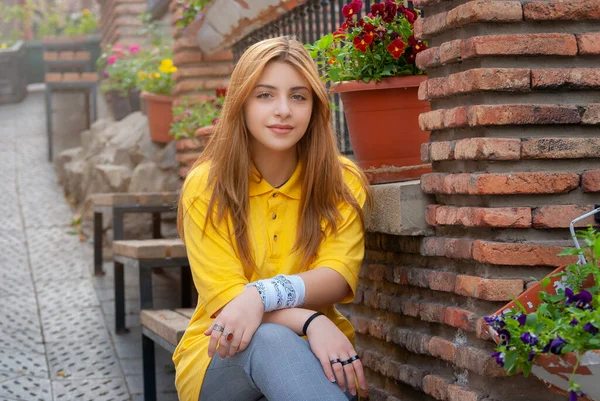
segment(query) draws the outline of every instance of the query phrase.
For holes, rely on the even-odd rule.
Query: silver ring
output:
[[[213,326],[213,330],[216,331],[222,332],[224,331],[224,327],[219,325],[220,324],[214,324]]]

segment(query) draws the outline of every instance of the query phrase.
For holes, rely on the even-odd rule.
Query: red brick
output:
[[[596,55],[600,54],[600,33],[585,33],[583,34],[576,35],[577,42],[580,55]]]
[[[429,112],[419,114],[419,123],[421,130],[426,131],[439,130],[449,128],[459,128],[467,126],[467,107],[462,106],[457,108],[436,110]]]
[[[407,299],[402,301],[401,308],[404,315],[415,317],[419,316],[419,312],[420,306],[419,302]]]
[[[179,164],[184,165],[190,166],[190,167],[195,163],[199,156],[200,156],[201,152],[193,152],[189,153],[177,153],[176,156],[176,160]]]
[[[421,248],[421,254],[424,256],[443,256],[451,258],[464,259],[472,259],[472,248],[473,240],[469,239],[437,237],[429,237],[424,239]]]
[[[181,51],[175,54],[173,58],[174,65],[178,66],[182,66],[188,64],[192,64],[199,63],[205,60],[202,52],[198,47],[198,50],[189,50]]]
[[[413,0],[414,7],[419,9],[424,7],[439,3],[446,0]]]
[[[456,351],[456,345],[452,342],[440,337],[435,336],[430,339],[429,345],[429,353],[433,356],[442,359],[446,361],[452,362],[454,359]]]
[[[519,160],[521,151],[521,140],[509,138],[468,138],[456,141],[454,156],[459,160]]]
[[[440,66],[440,48],[434,47],[425,50],[425,51],[419,53],[416,57],[416,64],[419,69],[427,70],[431,68],[435,68]]]
[[[558,266],[576,261],[575,257],[556,256],[565,248],[560,246],[539,244],[540,243],[505,243],[476,240],[473,247],[473,257],[477,262],[501,265],[532,266]]]
[[[600,88],[600,68],[558,68],[554,69],[535,69],[531,71],[531,86],[535,89],[596,89]]]
[[[531,209],[526,207],[504,208],[488,208],[466,207],[459,207],[436,205],[430,205],[427,210],[428,215],[433,214],[428,220],[428,224],[433,225],[461,225],[467,227],[487,227],[518,228],[526,228],[531,227]]]
[[[496,364],[495,359],[490,357],[491,352],[486,350],[469,346],[459,346],[456,352],[455,361],[456,366],[467,369],[482,376],[501,377],[507,376],[504,369]]]
[[[436,78],[432,78],[427,81],[426,92],[426,99],[435,99],[449,97],[459,94],[486,91],[530,91],[530,70],[526,69],[484,68],[477,68],[453,74],[446,77]]]
[[[176,140],[176,149],[179,151],[191,150],[195,150],[205,145],[198,139],[196,138],[181,138]]]
[[[423,390],[425,393],[438,400],[447,400],[448,394],[448,385],[454,381],[449,379],[438,376],[431,374],[428,375],[423,378]]]
[[[508,301],[517,296],[523,291],[524,285],[523,280],[485,279],[477,276],[459,275],[456,278],[456,284],[455,293],[465,296],[491,301]]]
[[[183,67],[178,69],[178,71],[173,74],[174,79],[177,81],[188,78],[205,78],[217,76],[217,77],[222,76],[229,77],[229,65],[223,64],[212,64],[210,65],[199,66],[189,67]]]
[[[551,228],[568,228],[571,222],[576,218],[594,210],[594,205],[551,205],[537,208],[533,210],[533,227],[538,229]],[[593,215],[576,223],[574,227],[586,227],[589,225],[596,225]]]
[[[448,386],[448,396],[447,401],[480,401],[483,397],[482,395],[475,391],[468,390],[461,386],[452,384]]]
[[[422,143],[420,149],[421,161],[425,163],[429,163],[431,162],[430,153],[430,143]]]
[[[596,125],[600,124],[600,104],[589,104],[586,108],[582,118],[582,124],[589,125]]]
[[[439,62],[442,64],[453,63],[458,61],[461,59],[464,47],[464,40],[458,39],[443,43],[439,48]]]
[[[417,354],[426,355],[429,353],[429,342],[431,337],[426,334],[422,333],[411,328],[399,328],[397,325],[393,331],[392,329],[391,337],[391,341],[409,351]]]
[[[233,59],[233,52],[230,50],[224,50],[211,54],[209,54],[205,55],[205,60],[208,61],[232,61]]]
[[[444,323],[444,316],[445,310],[447,306],[443,304],[440,304],[428,302],[421,302],[419,309],[419,316],[423,321],[440,323]]]
[[[481,36],[468,39],[465,45],[465,50],[462,56],[463,60],[476,57],[489,56],[528,55],[548,55],[573,56],[577,54],[577,43],[574,35],[558,33],[542,33],[540,34],[521,34]]]
[[[441,32],[447,28],[446,18],[447,14],[446,12],[441,12],[430,17],[424,18],[420,18],[415,21],[414,28],[414,36],[418,39],[423,39],[430,36],[435,35]]]
[[[511,125],[550,124],[577,124],[581,122],[581,117],[579,109],[575,106],[545,105],[524,104],[520,105],[479,105],[469,107],[467,120],[470,127],[480,126]]]
[[[431,290],[449,292],[453,292],[455,285],[456,274],[451,272],[444,272],[434,271],[429,277],[429,287]]]
[[[477,338],[485,340],[491,340],[492,338],[490,335],[490,328],[483,318],[479,318],[475,323],[475,329]]]
[[[173,53],[177,53],[183,50],[201,51],[198,46],[197,37],[182,37],[177,39],[172,46]]]
[[[487,22],[511,22],[522,21],[522,9],[520,1],[479,0],[481,1],[471,1],[457,7],[448,12],[447,21],[448,28],[455,28],[469,24]]]
[[[600,192],[600,170],[590,170],[584,172],[582,176],[582,187],[585,192]]]
[[[457,173],[459,174],[435,173],[424,174],[421,178],[421,188],[425,193],[436,194],[455,194],[488,195],[533,194],[546,194],[567,193],[579,186],[579,175],[575,173],[554,173],[532,172],[520,172],[522,173],[479,174]]]
[[[454,158],[454,141],[444,141],[440,142],[432,142],[430,148],[430,156],[432,161],[453,160]]]
[[[450,326],[463,329],[472,332],[475,328],[475,323],[478,317],[473,312],[455,307],[447,307],[445,311],[444,323]]]
[[[399,284],[408,284],[407,273],[405,268],[399,267],[395,267],[393,271],[393,282]]]
[[[600,3],[596,0],[582,0],[574,1],[548,0],[538,1],[529,2],[523,6],[524,15],[524,19],[537,21],[542,20],[546,21],[551,20],[587,20],[600,19]]]
[[[600,158],[600,138],[529,138],[522,141],[522,158],[533,159],[562,159],[585,158]]]

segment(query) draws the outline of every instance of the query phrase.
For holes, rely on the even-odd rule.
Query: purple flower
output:
[[[525,314],[522,314],[517,317],[517,321],[519,322],[519,326],[521,326],[525,325],[527,317]]]
[[[569,393],[570,397],[570,401],[576,401],[578,400],[578,396],[585,397],[586,395],[586,394],[579,390],[580,391],[576,391],[570,390]]]
[[[573,318],[570,323],[571,326],[575,326],[580,322],[575,318]]]
[[[492,357],[496,359],[496,362],[499,366],[504,367],[504,356],[505,354],[501,352],[495,352],[491,354],[491,358]]]
[[[587,323],[583,328],[584,330],[592,334],[592,335],[596,335],[598,333],[599,329],[590,323]]]
[[[528,357],[528,361],[530,361],[530,362],[535,358],[536,354],[537,353],[533,350],[531,351],[530,352]]]
[[[501,340],[502,345],[508,345],[510,342],[510,338],[511,336],[509,331],[504,329],[497,332]]]
[[[498,316],[485,316],[484,319],[487,324],[496,330],[498,330],[506,326],[506,324],[502,319],[502,317]]]
[[[533,346],[537,344],[539,340],[538,339],[533,333],[529,332],[524,332],[520,337],[520,339],[524,342],[522,343],[528,344]]]
[[[549,348],[550,352],[554,354],[559,355],[561,354],[562,349],[567,343],[564,339],[559,336],[558,336],[550,343],[550,347]]]
[[[574,303],[577,308],[585,310],[586,309],[592,309],[592,306],[590,304],[592,300],[592,296],[587,290],[583,290],[576,295],[568,286],[565,290],[565,295],[567,298],[566,305],[570,305]]]

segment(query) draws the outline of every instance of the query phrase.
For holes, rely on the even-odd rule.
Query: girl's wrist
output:
[[[313,321],[321,316],[325,316],[324,313],[320,312],[315,312],[308,318],[304,324],[302,331],[304,336],[307,336],[310,328],[312,325]]]

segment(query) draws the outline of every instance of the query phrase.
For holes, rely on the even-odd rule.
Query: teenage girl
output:
[[[189,325],[173,356],[176,367],[176,385],[181,401],[300,401],[317,400],[346,401],[366,394],[368,389],[362,365],[354,346],[354,330],[349,321],[333,307],[335,303],[350,303],[354,298],[364,251],[364,205],[370,203],[371,195],[365,176],[353,163],[339,154],[330,122],[330,102],[311,57],[299,41],[286,37],[263,40],[247,49],[235,67],[220,118],[206,148],[188,175],[182,190],[178,212],[179,234],[185,242],[199,301]]]

